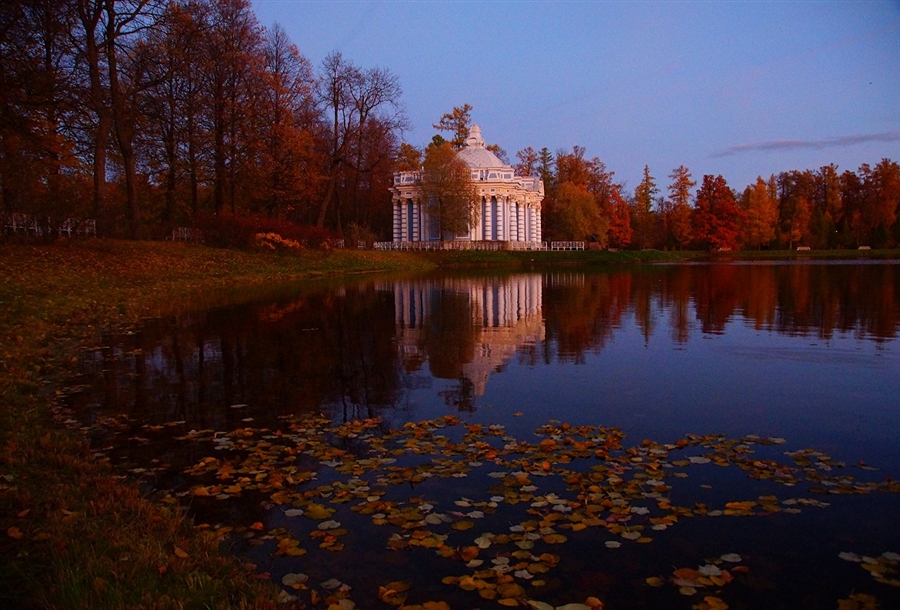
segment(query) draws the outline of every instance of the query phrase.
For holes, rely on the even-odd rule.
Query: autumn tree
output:
[[[805,171],[794,170],[789,172],[783,172],[777,176],[779,203],[779,218],[781,237],[781,241],[788,244],[788,249],[793,249],[797,243],[807,243],[810,233],[809,223],[811,216],[811,204],[813,197],[815,179],[811,171]]]
[[[615,248],[624,248],[631,244],[632,236],[632,230],[630,220],[631,212],[627,200],[622,196],[620,186],[616,184],[611,193],[609,211],[608,246]]]
[[[397,171],[417,171],[421,169],[423,155],[421,150],[410,144],[404,142],[400,144],[395,160],[396,167]]]
[[[519,162],[514,165],[516,174],[522,176],[531,176],[536,175],[539,161],[538,153],[530,146],[517,152],[516,156]]]
[[[678,248],[683,248],[689,245],[693,238],[691,223],[692,212],[691,207],[691,189],[696,185],[688,168],[681,164],[668,176],[672,181],[667,188],[668,192],[665,225],[668,237]]]
[[[472,122],[471,115],[473,108],[470,104],[466,103],[461,106],[456,106],[450,113],[445,113],[433,127],[442,132],[449,132],[451,136],[449,141],[455,150],[461,150],[464,146]]]
[[[866,192],[865,197],[865,208],[866,212],[863,216],[863,225],[869,233],[872,245],[882,247],[890,243],[891,230],[897,221],[898,211],[900,204],[900,167],[897,163],[885,158],[881,160],[869,174],[864,177],[863,184]]]
[[[593,196],[583,187],[567,181],[560,184],[556,194],[556,217],[553,228],[553,238],[560,240],[589,240],[593,235],[605,240],[609,220],[601,216]]]
[[[831,164],[821,167],[815,175],[815,185],[813,195],[813,206],[812,231],[814,235],[815,246],[819,248],[833,248],[839,246],[841,239],[840,229],[844,223],[844,209],[837,165]]]
[[[635,189],[634,196],[632,218],[632,227],[634,232],[633,241],[641,248],[648,248],[653,244],[656,230],[656,216],[652,207],[659,190],[656,185],[655,180],[650,174],[649,167],[645,165],[642,180]]]
[[[724,251],[737,249],[739,244],[740,226],[742,214],[735,201],[734,195],[722,176],[704,175],[701,187],[696,194],[696,198],[693,227],[695,240],[699,245],[712,251]]]
[[[189,176],[189,191],[190,212],[196,215],[199,211],[199,187],[200,183],[199,156],[200,146],[198,132],[202,76],[201,55],[202,17],[198,15],[199,5],[195,4],[184,7],[173,2],[168,7],[157,27],[150,31],[144,41],[144,53],[154,59],[147,62],[147,73],[151,83],[143,90],[139,101],[144,121],[143,138],[144,167],[162,184],[164,191],[164,204],[159,213],[159,220],[166,224],[174,222],[179,210],[179,186],[183,176]]]
[[[78,120],[77,85],[72,76],[74,56],[70,43],[71,30],[75,27],[74,3],[70,0],[21,0],[4,4],[0,9],[0,211],[26,211],[43,217],[58,216],[75,203],[73,195],[81,178],[79,159],[75,155],[72,136]]]
[[[263,49],[265,81],[259,108],[262,145],[260,152],[261,184],[254,197],[268,216],[286,215],[295,217],[300,208],[315,196],[319,180],[317,162],[314,152],[313,122],[317,117],[312,113],[314,76],[311,64],[290,40],[282,27],[277,24],[264,34]]]
[[[143,46],[138,38],[146,30],[152,30],[161,17],[164,5],[163,0],[105,0],[105,64],[109,85],[109,102],[112,118],[112,123],[123,172],[129,236],[133,238],[139,237],[141,224],[141,206],[138,198],[137,153],[135,149],[136,133],[140,119],[139,98],[142,91],[152,85],[147,80],[148,64],[148,55],[141,52]]]
[[[748,186],[741,199],[741,206],[744,213],[743,218],[743,242],[751,247],[760,248],[775,240],[778,215],[777,199],[771,197],[768,183],[759,176],[754,186]]]
[[[456,151],[449,142],[439,146],[430,146],[426,149],[423,165],[422,189],[430,219],[436,223],[442,241],[449,236],[466,234],[478,219],[478,207],[469,167],[457,156]]]
[[[354,190],[362,176],[379,164],[385,164],[396,151],[389,148],[378,154],[371,138],[388,138],[393,142],[395,133],[405,130],[407,119],[400,97],[402,93],[397,77],[387,70],[379,68],[364,70],[344,58],[340,52],[332,52],[324,61],[317,91],[318,98],[329,119],[328,158],[327,186],[321,204],[316,224],[320,227],[324,226],[329,208],[333,206],[337,215],[335,226],[340,229],[342,203],[340,186],[350,184]]]

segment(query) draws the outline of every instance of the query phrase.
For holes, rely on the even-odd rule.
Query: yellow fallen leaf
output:
[[[174,553],[177,557],[182,558],[186,558],[189,556],[187,552],[181,548],[177,546],[174,546]]]

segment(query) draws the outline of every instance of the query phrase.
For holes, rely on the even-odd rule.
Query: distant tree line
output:
[[[722,176],[704,175],[699,185],[685,165],[673,169],[663,193],[646,165],[640,183],[629,194],[599,158],[585,159],[585,148],[576,145],[571,152],[560,150],[553,156],[545,147],[538,152],[529,147],[515,153],[519,161],[515,166],[519,174],[540,176],[544,182],[546,194],[543,206],[544,237],[552,240],[593,239],[611,248],[702,249],[719,250],[810,247],[815,248],[897,247],[900,243],[898,212],[900,205],[900,165],[889,159],[882,159],[874,168],[865,163],[856,171],[841,171],[833,164],[814,170],[790,170],[758,180],[740,191],[730,187]]]
[[[439,152],[463,147],[473,108],[467,103],[442,116],[433,127],[451,137],[435,136],[428,147],[418,148],[401,140],[407,124],[398,77],[385,68],[364,68],[335,51],[315,68],[278,24],[267,30],[258,23],[249,0],[9,0],[0,4],[0,214],[26,213],[53,227],[69,217],[96,217],[102,235],[158,237],[174,226],[195,226],[210,218],[265,218],[352,235],[389,238],[393,219],[389,189],[394,171],[421,169],[424,162],[439,163]],[[516,153],[519,174],[541,176],[546,187],[542,225],[547,239],[589,239],[614,248],[762,248],[892,246],[900,244],[897,214],[900,197],[900,168],[890,159],[841,173],[834,164],[815,170],[783,172],[736,192],[718,175],[695,180],[685,166],[674,169],[664,189],[645,166],[642,182],[629,193],[598,158],[587,159],[581,146],[570,151],[527,148]],[[450,196],[439,198],[448,230],[475,217]],[[494,143],[487,148],[508,163],[505,151]]]

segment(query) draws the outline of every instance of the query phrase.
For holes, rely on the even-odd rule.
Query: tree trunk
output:
[[[140,212],[136,184],[136,163],[133,146],[133,129],[130,112],[127,107],[127,97],[122,91],[119,79],[116,44],[116,27],[117,23],[114,2],[108,1],[106,5],[107,17],[107,33],[106,38],[108,71],[112,114],[118,146],[121,155],[125,173],[126,207],[126,214],[129,221],[129,236],[133,239],[138,239],[140,232]]]

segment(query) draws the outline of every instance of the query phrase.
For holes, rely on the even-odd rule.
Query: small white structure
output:
[[[458,241],[499,241],[541,243],[541,206],[544,195],[544,184],[539,178],[531,176],[517,176],[514,170],[486,148],[479,125],[472,125],[464,147],[456,154],[471,170],[471,178],[480,201],[478,220],[465,235],[443,237]],[[425,242],[442,241],[438,223],[429,217],[425,198],[421,188],[422,171],[395,172],[391,190],[393,206],[393,242]]]

